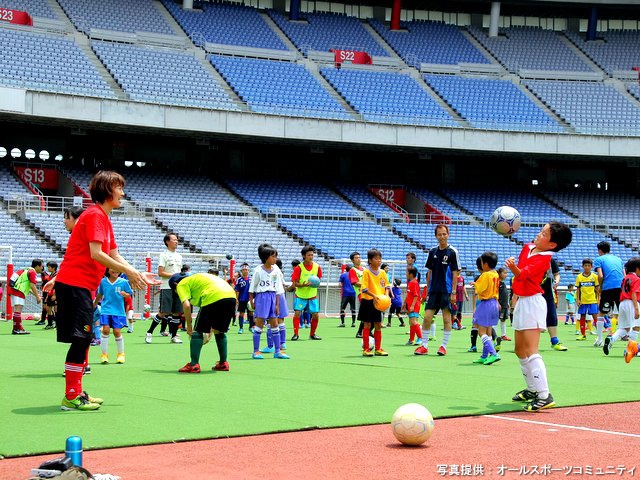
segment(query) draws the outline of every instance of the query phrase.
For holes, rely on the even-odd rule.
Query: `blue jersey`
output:
[[[451,293],[453,288],[452,281],[453,271],[460,271],[461,267],[460,260],[456,249],[450,245],[443,249],[435,247],[430,250],[425,267],[431,271],[428,293]]]
[[[402,292],[400,287],[394,286],[392,288],[393,299],[392,297],[391,301],[391,305],[395,307],[401,307],[402,305]]]
[[[624,277],[624,266],[622,260],[613,254],[608,253],[595,258],[593,265],[593,271],[597,272],[598,267],[602,269],[602,273],[604,277],[601,287],[602,290],[607,290],[621,288],[622,281]]]
[[[349,276],[349,272],[345,272],[340,275],[339,280],[340,285],[341,283],[341,296],[346,297],[355,296],[356,294],[355,290],[352,285]]]
[[[115,280],[112,284],[106,276],[101,281],[98,290],[98,294],[102,295],[101,308],[101,315],[113,315],[124,316],[126,315],[124,303],[124,299],[120,293],[123,292],[133,295],[133,292],[128,281],[120,277]]]
[[[249,300],[250,296],[249,294],[249,290],[251,283],[251,277],[240,277],[236,282],[235,289],[238,293],[238,301],[244,302]]]

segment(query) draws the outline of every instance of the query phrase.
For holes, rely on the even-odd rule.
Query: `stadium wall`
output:
[[[291,141],[324,142],[328,144],[423,148],[502,153],[520,153],[558,155],[580,155],[635,158],[640,157],[640,137],[519,132],[510,132],[457,128],[406,126],[350,121],[315,119],[189,108],[28,91],[21,89],[6,89],[10,100],[1,104],[0,109],[10,111],[12,119],[24,121],[36,117],[72,123],[102,124],[106,127],[123,128],[133,127],[226,135],[239,137],[274,138]],[[18,101],[24,94],[24,104]]]

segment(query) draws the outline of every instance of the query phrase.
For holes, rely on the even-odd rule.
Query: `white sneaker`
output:
[[[152,342],[153,335],[150,333],[146,333],[145,340],[145,341],[147,344],[151,344]]]
[[[604,341],[602,340],[596,340],[593,345],[595,347],[602,347],[604,345]]]
[[[184,342],[177,336],[175,336],[171,338],[171,343],[181,344]]]

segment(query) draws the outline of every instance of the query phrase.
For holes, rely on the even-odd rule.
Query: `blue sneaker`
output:
[[[273,353],[275,352],[275,348],[273,347],[266,347],[261,350],[262,353]]]
[[[470,347],[467,351],[470,352],[477,352],[477,347],[475,346]]]
[[[243,330],[241,327],[238,331],[238,334],[243,334]]]
[[[281,346],[281,351],[286,350],[287,350],[286,342],[284,343],[282,343]]]
[[[252,354],[252,358],[255,359],[264,359],[264,357],[260,352],[256,352]]]
[[[280,352],[274,354],[274,359],[290,359],[290,358],[287,354]]]

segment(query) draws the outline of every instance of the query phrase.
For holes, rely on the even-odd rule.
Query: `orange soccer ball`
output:
[[[391,300],[389,296],[384,294],[379,294],[381,295],[375,295],[374,298],[374,305],[376,309],[382,312],[386,311],[390,306],[391,304]]]

